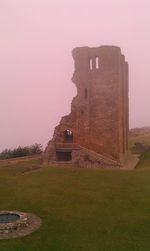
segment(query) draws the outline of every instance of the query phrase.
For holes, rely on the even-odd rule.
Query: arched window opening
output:
[[[95,61],[96,59],[96,69],[99,69],[99,57],[96,57]]]
[[[64,142],[68,143],[72,143],[73,141],[73,132],[69,129],[68,129],[64,131]]]
[[[85,88],[84,92],[84,96],[86,100],[88,97],[88,92],[87,88]]]
[[[93,63],[91,58],[90,60],[90,70],[94,69],[93,68]]]

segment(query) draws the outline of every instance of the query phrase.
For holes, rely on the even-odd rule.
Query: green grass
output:
[[[0,162],[0,210],[17,210],[31,212],[36,214],[42,218],[43,223],[40,229],[28,236],[15,239],[0,241],[0,251],[150,251],[150,152],[147,158],[147,154],[142,157],[140,161],[139,167],[132,171],[109,170],[93,169],[55,168],[44,168],[31,173],[27,172],[31,164],[33,164],[34,160],[13,163],[4,162]]]
[[[150,170],[150,151],[146,152],[145,153],[141,155],[140,160],[137,166],[135,167],[138,168],[149,168]]]

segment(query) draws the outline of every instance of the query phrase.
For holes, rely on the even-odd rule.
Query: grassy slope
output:
[[[138,143],[136,142],[148,145],[150,145],[150,133],[145,133],[147,134],[143,134],[139,135],[141,134],[134,136],[130,137],[129,142],[129,143],[131,147],[135,144],[133,143]]]
[[[141,155],[140,160],[136,167],[137,168],[150,168],[150,152],[145,152],[145,153]]]
[[[33,164],[33,160],[27,162],[15,163],[0,162],[0,195],[1,201],[0,206],[0,210],[17,210],[35,213],[43,219],[43,223],[41,228],[29,236],[16,239],[4,240],[0,240],[0,251],[107,251],[150,251],[150,163],[150,153],[148,158],[143,156],[138,167],[147,167],[138,169],[131,171],[101,170],[58,168],[47,168],[30,173],[22,175],[21,170],[27,170],[28,165]]]

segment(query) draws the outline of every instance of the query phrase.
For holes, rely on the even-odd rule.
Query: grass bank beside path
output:
[[[136,167],[137,168],[150,168],[150,151],[146,152],[140,156],[140,160]]]
[[[0,162],[0,210],[16,210],[30,212],[35,214],[42,218],[43,223],[40,229],[28,236],[9,240],[0,240],[0,251],[150,251],[150,153],[143,155],[136,169],[131,171],[91,169],[59,168],[50,167],[42,169],[38,169],[34,172],[28,172],[31,165],[37,165],[38,161],[32,159],[17,163]]]

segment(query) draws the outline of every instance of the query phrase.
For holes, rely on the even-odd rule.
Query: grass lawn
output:
[[[16,210],[34,213],[42,218],[43,223],[40,229],[28,236],[9,240],[0,240],[0,251],[150,251],[150,153],[146,153],[141,159],[137,169],[131,171],[88,169],[58,168],[51,167],[38,170],[34,172],[26,172],[29,166],[37,162],[32,160],[8,163],[4,161],[0,161],[0,210]]]

